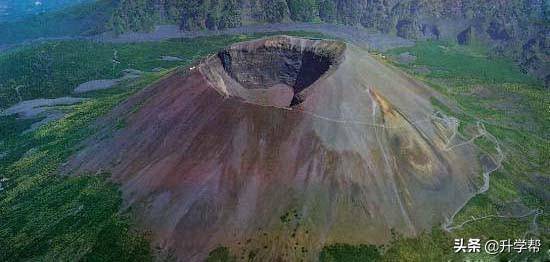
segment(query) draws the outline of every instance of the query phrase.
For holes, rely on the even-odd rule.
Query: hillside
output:
[[[31,15],[24,16],[19,19],[8,19],[4,21],[0,20],[0,50],[3,45],[7,45],[16,44],[24,41],[33,40],[41,38],[49,38],[76,37],[90,35],[94,35],[108,30],[107,25],[111,18],[113,11],[117,5],[117,1],[105,0],[100,0],[96,1],[87,1],[83,3],[70,5],[67,7],[61,7]]]
[[[160,121],[143,124],[144,130],[136,129],[138,116],[147,118],[152,104],[184,100],[185,96],[173,96],[163,102],[149,92],[165,88],[166,92],[189,92],[189,84],[176,84],[197,74],[186,74],[195,61],[233,43],[258,38],[266,35],[238,35],[166,40],[157,42],[108,44],[85,41],[57,41],[30,45],[0,55],[5,74],[0,74],[0,82],[4,88],[7,82],[16,89],[4,92],[9,104],[44,97],[78,96],[86,99],[78,104],[54,106],[34,117],[0,116],[0,261],[42,260],[94,260],[127,261],[172,260],[175,249],[162,249],[167,246],[160,242],[157,229],[173,224],[152,224],[142,197],[153,188],[162,188],[173,184],[159,177],[158,184],[132,183],[114,184],[109,180],[123,181],[118,172],[108,173],[101,169],[75,176],[61,175],[60,169],[66,169],[68,160],[80,156],[108,158],[105,154],[91,155],[84,145],[95,145],[89,141],[119,141],[119,134],[148,132],[151,136],[161,136],[168,117],[176,117],[175,127],[196,129],[197,118],[181,121],[190,114],[205,114],[200,111],[171,111],[158,115]],[[455,121],[441,123],[455,125],[444,137],[451,152],[429,149],[444,155],[453,155],[463,147],[476,148],[488,156],[478,160],[489,165],[483,174],[474,174],[470,196],[450,219],[425,231],[423,223],[417,224],[413,215],[428,215],[419,209],[405,207],[417,232],[411,235],[405,229],[390,230],[389,242],[375,246],[354,238],[338,239],[339,233],[328,233],[334,237],[323,246],[307,249],[313,235],[324,230],[311,224],[309,218],[320,218],[299,208],[280,211],[274,208],[259,208],[267,213],[266,220],[280,226],[279,236],[292,238],[295,226],[309,225],[317,230],[296,230],[289,254],[325,261],[447,261],[477,260],[548,261],[549,236],[548,185],[549,155],[549,96],[537,81],[524,74],[508,59],[491,57],[486,49],[441,41],[419,41],[416,45],[369,55],[396,74],[402,69],[415,79],[411,83],[421,82],[442,95],[419,107],[404,107],[410,110],[436,109]],[[385,140],[395,131],[394,137],[414,137],[432,124],[422,122],[404,123],[404,129],[381,130],[361,125],[372,119],[367,105],[365,118],[346,125],[337,121],[331,124],[306,112],[286,111],[238,102],[240,92],[221,102],[224,117],[214,124],[225,129],[234,125],[236,116],[244,116],[253,128],[267,122],[264,115],[286,116],[289,121],[271,128],[250,129],[282,138],[311,123],[311,128],[322,135],[321,145],[336,145],[328,156],[337,156],[339,147],[366,138],[369,144],[353,147],[344,155],[352,166],[368,168],[351,152],[372,148],[370,157],[376,157],[377,142],[371,138],[379,136],[383,147],[392,149],[390,156],[401,161],[400,170],[410,170],[409,159],[416,163],[426,158],[407,157],[392,150],[398,145],[407,152],[405,144]],[[453,253],[453,238],[481,237],[482,241],[490,239],[542,239],[541,252],[503,253],[495,256],[482,253]],[[209,261],[253,260],[266,255],[265,250],[277,249],[277,235],[266,230],[247,241],[229,242],[208,251]],[[91,80],[117,78],[126,69],[138,69],[144,71],[139,79],[129,79],[110,89],[75,94],[71,91],[78,85]],[[181,141],[194,142],[174,128],[162,140],[178,136],[182,139],[171,143],[156,143],[138,136],[114,150],[122,155],[149,157],[170,152],[155,151],[150,155],[118,149],[133,148],[141,141],[152,147],[173,147]],[[404,201],[422,199],[418,193],[453,182],[422,176],[417,172],[397,184],[421,180],[410,195],[400,191]],[[247,141],[256,141],[261,151],[269,154],[246,156],[271,162],[277,160],[276,147],[308,147],[308,143],[278,143],[266,145],[262,137],[246,136]],[[371,179],[383,182],[372,188],[382,189],[389,176],[373,176],[358,180],[356,175],[346,173],[334,187],[335,191],[349,187],[355,192]],[[213,189],[211,181],[202,189],[222,194],[222,189],[252,188],[237,182],[262,174],[251,169]],[[326,113],[329,109],[322,106],[329,96],[332,103],[341,100],[338,95],[325,96],[316,91],[299,104]],[[221,148],[219,136],[198,139],[191,148],[205,148],[199,156],[190,155],[190,160]],[[296,196],[290,203],[298,205],[315,187],[273,200],[268,194],[259,201],[275,201],[274,207],[286,206],[289,197]],[[384,93],[384,87],[376,83],[371,89],[382,92],[384,99],[399,109],[409,99],[427,94],[419,93],[398,102],[399,92]],[[222,211],[203,202],[208,194],[196,194],[198,203],[203,203],[194,213],[209,214],[203,219],[225,221],[209,216]],[[363,206],[362,194],[353,193],[352,201],[333,199],[341,210]],[[246,196],[253,195],[254,190],[234,191],[243,194],[228,194],[227,204],[242,199],[239,205],[250,206]],[[397,203],[392,203],[377,211],[376,205],[366,207],[365,212],[394,213]],[[363,106],[359,103],[344,103],[339,113],[344,116]],[[347,222],[331,226],[352,237],[355,233]],[[369,102],[369,92],[359,95],[348,94],[346,100]],[[130,159],[112,158],[105,165],[123,167]],[[302,180],[297,179],[287,184],[289,173],[282,172],[272,179],[282,179],[286,187]],[[446,205],[430,207],[442,211],[425,223],[441,221]],[[388,124],[403,122],[399,114],[387,114]],[[427,201],[450,201],[447,210],[464,199],[442,198]],[[332,132],[329,124],[339,128],[340,139],[325,136]],[[189,185],[198,185],[204,177],[191,174]],[[400,210],[396,217],[379,223],[391,225],[403,217]],[[289,93],[279,84],[283,96],[273,102],[288,101]],[[191,216],[182,216],[181,225],[194,225]],[[45,116],[58,112],[62,117],[44,122]],[[36,74],[36,64],[40,70],[52,70],[58,74]],[[239,128],[234,141],[242,137],[249,128]],[[373,228],[366,226],[358,229],[385,232],[386,227]],[[319,39],[327,36],[301,32],[300,35]],[[325,157],[325,166],[338,166],[338,162]],[[207,157],[197,163],[203,166],[217,159]],[[334,211],[336,221],[341,221],[346,212]],[[360,68],[364,69],[362,56],[353,56]],[[238,103],[244,104],[234,114],[226,114]],[[202,233],[192,249],[205,244]],[[136,92],[143,98],[150,103],[136,103]],[[183,186],[172,190],[189,193],[189,187]],[[219,119],[215,111],[203,120]],[[268,165],[264,172],[276,172],[276,166]],[[431,144],[434,140],[420,139],[419,145]],[[301,162],[306,159],[299,154],[291,162]],[[376,203],[385,197],[375,195],[370,203]],[[309,185],[327,185],[315,180],[308,180]],[[362,213],[347,218],[356,220],[366,216]],[[113,54],[122,62],[113,67]],[[153,236],[147,229],[151,224],[157,233]],[[217,106],[220,100],[212,100],[207,106]],[[132,189],[138,189],[134,199],[128,193]],[[202,130],[212,132],[212,126],[205,125]],[[227,160],[224,165],[233,167],[235,162]],[[227,154],[234,155],[236,150],[222,150]],[[381,121],[381,111],[377,111],[376,121]],[[312,136],[302,137],[307,141],[315,142]],[[183,58],[165,61],[166,56]],[[223,214],[231,214],[232,209],[223,209]],[[316,201],[302,201],[306,207]],[[194,90],[208,92],[199,85]],[[243,212],[241,218],[248,218],[250,213]],[[175,197],[175,201],[193,200]],[[182,167],[189,167],[189,162],[182,162]],[[153,160],[156,165],[171,167]],[[128,199],[139,200],[129,205]],[[374,81],[367,73],[366,81]],[[258,94],[247,98],[263,98]],[[166,202],[160,201],[153,204],[159,206]],[[225,199],[215,198],[216,204]],[[392,77],[396,82],[403,77]],[[135,161],[133,169],[141,164]],[[407,84],[406,90],[415,89]],[[246,161],[248,166],[256,161]]]
[[[51,0],[46,12],[26,10],[20,18],[0,23],[0,261],[310,261],[315,262],[418,261],[550,261],[550,126],[548,0],[98,0],[66,7],[68,0]],[[484,245],[490,241],[540,241],[539,249],[518,250],[514,248],[490,254]],[[481,252],[455,252],[456,239],[481,239]],[[9,0],[22,9],[30,2]],[[0,16],[5,3],[0,0]]]
[[[53,1],[27,0],[4,0],[0,5],[0,22],[12,21],[24,18],[30,16],[62,9],[75,5],[82,4],[91,0],[57,0]]]
[[[386,1],[372,0],[368,1],[354,0],[213,0],[206,1],[192,0],[141,0],[135,1],[123,0],[115,12],[109,26],[116,32],[151,30],[155,24],[176,23],[184,30],[221,29],[256,23],[293,22],[335,23],[366,28],[386,33],[391,33],[409,39],[443,39],[455,41],[461,44],[469,44],[479,42],[489,43],[493,48],[493,54],[509,56],[517,60],[524,70],[533,73],[548,83],[550,79],[550,44],[547,39],[550,33],[550,1],[514,0],[509,1],[469,0],[394,0]]]
[[[429,39],[450,40],[464,45],[480,43],[491,45],[493,56],[505,56],[514,59],[522,68],[523,72],[530,72],[546,83],[547,87],[550,83],[550,44],[547,39],[550,34],[550,1],[514,0],[510,1],[444,0],[393,0],[389,1],[331,0],[210,0],[206,1],[192,0],[97,0],[50,12],[46,12],[15,21],[0,21],[0,46],[43,37],[69,37],[98,34],[107,31],[112,31],[118,34],[134,31],[152,31],[155,25],[166,24],[177,24],[184,30],[190,31],[203,30],[217,30],[259,23],[301,22],[320,23],[336,23],[395,35],[409,39]]]
[[[110,127],[86,143],[86,147],[72,158],[64,168],[77,175],[102,170],[113,173],[113,179],[121,184],[124,199],[139,215],[140,219],[152,232],[154,242],[164,253],[173,250],[180,261],[201,261],[217,246],[227,246],[236,253],[254,250],[257,261],[300,260],[314,261],[323,246],[343,242],[353,244],[384,244],[391,240],[392,230],[409,237],[441,224],[475,192],[480,172],[495,162],[478,163],[476,147],[468,144],[453,148],[463,140],[446,142],[446,137],[452,134],[452,126],[446,116],[433,108],[430,100],[438,97],[432,89],[381,63],[362,49],[336,41],[301,39],[281,36],[233,45],[210,57],[187,73],[175,73],[137,94],[115,110],[109,119],[125,119],[125,128],[105,139],[103,132],[111,133]]]

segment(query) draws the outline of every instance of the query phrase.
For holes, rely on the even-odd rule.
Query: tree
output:
[[[319,17],[320,17],[322,21],[329,23],[335,22],[336,20],[336,4],[332,1],[334,0],[325,0],[319,3]]]
[[[206,23],[206,15],[204,1],[200,0],[189,0],[184,2],[181,8],[181,28],[187,30],[198,30],[206,28],[205,21]]]
[[[263,2],[262,9],[264,10],[259,10],[259,12],[263,14],[263,19],[264,21],[272,23],[277,22],[281,22],[285,18],[287,11],[287,5],[285,1],[283,0],[267,0]]]
[[[241,25],[241,16],[239,4],[237,0],[225,0],[224,3],[222,10],[224,10],[220,21],[218,27],[221,28],[219,29],[236,27]]]
[[[310,22],[314,20],[317,16],[318,12],[318,6],[316,0],[289,0],[287,1],[291,19],[295,21],[299,21]]]
[[[121,0],[117,9],[114,11],[109,24],[111,29],[118,34],[128,31],[149,31],[154,28],[155,20],[155,10],[153,0]]]
[[[358,24],[360,20],[361,10],[361,2],[354,0],[339,0],[337,3],[337,16],[338,22],[348,25],[354,25]]]

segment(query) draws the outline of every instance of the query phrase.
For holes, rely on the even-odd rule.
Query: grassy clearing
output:
[[[218,247],[210,252],[206,260],[206,262],[232,262],[237,261],[237,258],[233,255],[231,253],[227,247]]]
[[[427,66],[432,71],[428,74],[428,78],[444,78],[447,83],[459,84],[458,82],[471,84],[476,83],[484,84],[499,83],[511,83],[532,84],[537,82],[535,79],[522,73],[517,66],[509,60],[503,58],[489,57],[488,52],[482,45],[466,46],[462,46],[446,42],[430,41],[418,42],[414,47],[394,49],[388,52],[391,56],[405,52],[408,52],[412,55],[416,56],[416,61],[406,68],[411,69],[417,66]]]

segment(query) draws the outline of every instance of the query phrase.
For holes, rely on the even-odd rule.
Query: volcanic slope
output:
[[[450,148],[448,143],[457,124],[434,110],[430,101],[436,94],[427,87],[379,61],[360,48],[337,41],[315,40],[279,36],[233,45],[211,56],[186,72],[176,72],[140,92],[118,107],[105,122],[125,121],[123,127],[115,130],[107,128],[83,147],[65,166],[66,171],[74,174],[108,171],[121,186],[126,205],[136,211],[142,224],[151,230],[155,245],[165,252],[172,252],[182,261],[202,261],[215,247],[224,246],[239,256],[251,256],[257,260],[314,260],[323,245],[334,243],[385,243],[391,238],[391,229],[406,235],[414,235],[440,224],[476,192],[481,172],[478,150],[468,143]]]

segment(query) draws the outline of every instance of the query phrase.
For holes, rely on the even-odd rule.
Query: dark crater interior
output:
[[[218,56],[225,70],[228,74],[245,88],[250,89],[268,89],[276,85],[284,84],[292,88],[294,93],[291,104],[291,106],[301,103],[303,101],[299,94],[323,75],[332,65],[336,64],[338,55],[333,52],[317,48],[280,44],[282,45],[268,46],[265,45],[254,48],[228,49],[218,52]]]

